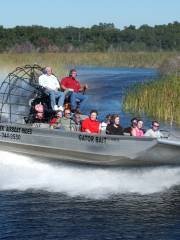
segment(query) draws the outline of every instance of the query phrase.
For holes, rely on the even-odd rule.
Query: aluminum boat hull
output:
[[[158,140],[153,138],[145,137],[138,138],[127,136],[93,135],[77,132],[63,132],[59,130],[45,129],[25,125],[5,124],[0,124],[0,150],[9,151],[24,154],[28,154],[48,159],[68,162],[112,166],[116,165],[124,167],[135,166],[142,166],[175,165],[180,165],[180,141],[165,139]]]

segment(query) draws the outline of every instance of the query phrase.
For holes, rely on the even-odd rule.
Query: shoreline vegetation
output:
[[[180,127],[180,55],[179,57],[168,59],[161,65],[159,69],[160,73],[160,78],[148,83],[137,85],[134,86],[134,89],[129,91],[126,95],[123,102],[124,110],[125,112],[129,112],[134,113],[141,115],[144,113],[149,117],[159,120],[162,120],[171,124],[175,123]]]
[[[145,112],[149,117],[169,122],[170,123],[176,122],[179,126],[180,124],[180,62],[179,52],[175,51],[171,52],[165,52],[161,51],[159,52],[124,52],[104,53],[100,52],[88,53],[0,53],[0,65],[1,73],[9,73],[19,66],[23,66],[27,64],[38,64],[42,66],[51,66],[56,76],[61,77],[65,76],[68,72],[68,68],[72,67],[83,66],[116,67],[135,67],[156,68],[160,70],[161,78],[146,84],[136,85],[133,90],[130,90],[126,95],[123,102],[124,110],[126,112],[130,112],[137,115],[137,114],[141,115]]]
[[[74,67],[86,65],[86,66],[119,67],[135,67],[158,68],[161,66],[163,62],[173,57],[178,56],[178,52],[174,51],[175,52],[125,52],[103,53],[99,52],[89,53],[0,53],[0,65],[1,71],[5,72],[6,70],[7,73],[13,71],[16,67],[21,66],[28,64],[38,64],[42,66],[52,66],[54,73],[58,76],[62,76],[66,75],[70,66]]]
[[[174,76],[168,76],[170,77],[163,78],[159,80],[155,80],[149,83],[144,84],[140,85],[136,85],[133,90],[131,90],[126,96],[124,100],[124,111],[133,113],[131,114],[137,113],[135,114],[143,115],[145,112],[147,116],[158,120],[162,120],[171,124],[175,123],[180,125],[180,77]]]

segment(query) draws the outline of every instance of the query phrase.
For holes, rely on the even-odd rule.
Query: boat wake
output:
[[[162,167],[150,169],[129,169],[131,170],[116,168],[118,169],[105,169],[86,167],[79,167],[63,165],[52,165],[48,163],[43,163],[39,162],[34,158],[1,151],[0,154],[0,191],[7,190],[15,190],[24,191],[30,189],[39,190],[43,190],[51,192],[59,192],[72,197],[79,196],[90,198],[107,198],[110,196],[117,194],[122,194],[137,193],[142,195],[165,191],[173,186],[180,184],[180,167],[174,168],[166,167]]]

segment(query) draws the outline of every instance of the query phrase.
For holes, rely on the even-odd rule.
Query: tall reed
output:
[[[139,113],[141,114],[145,112],[148,116],[158,119],[166,121],[170,123],[175,122],[180,125],[180,76],[168,76],[168,77],[148,83],[140,85],[136,85],[133,90],[127,93],[124,99],[124,111],[129,112]]]
[[[16,66],[22,66],[26,64],[33,64],[35,63],[44,66],[51,65],[54,71],[58,75],[65,75],[69,66],[90,65],[98,66],[115,67],[150,67],[152,68],[157,67],[166,59],[173,56],[175,56],[178,54],[175,52],[122,52],[102,53],[96,52],[94,53],[35,53],[13,54],[15,53],[9,54],[0,54],[0,69],[9,71],[13,70]]]

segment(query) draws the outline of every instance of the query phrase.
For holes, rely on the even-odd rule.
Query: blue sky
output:
[[[69,25],[79,27],[89,27],[100,22],[110,23],[114,23],[117,28],[123,29],[124,26],[134,25],[138,27],[143,24],[147,24],[152,26],[160,24],[166,24],[175,21],[180,21],[180,0],[87,0],[16,0],[2,0],[1,2],[0,25],[7,27],[13,27],[17,25],[31,26],[32,25],[40,25],[50,27],[64,27]]]

